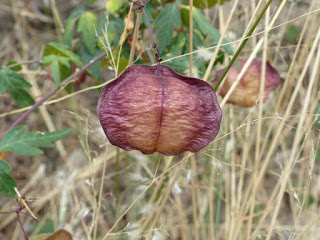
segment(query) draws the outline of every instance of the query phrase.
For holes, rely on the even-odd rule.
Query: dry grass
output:
[[[219,98],[223,111],[223,121],[219,135],[210,146],[195,154],[188,153],[175,157],[165,157],[157,154],[146,156],[138,152],[125,152],[109,144],[102,133],[95,111],[98,93],[90,82],[80,90],[71,95],[61,92],[43,106],[38,114],[34,113],[26,122],[31,130],[52,130],[72,127],[73,135],[57,144],[57,150],[47,150],[44,155],[31,158],[9,155],[7,160],[13,168],[13,175],[18,181],[21,194],[34,200],[28,202],[30,209],[41,219],[39,224],[33,223],[31,218],[21,216],[27,233],[35,233],[48,222],[52,222],[56,228],[64,228],[70,231],[76,239],[153,239],[230,239],[302,239],[315,240],[320,238],[320,180],[319,143],[319,122],[315,121],[314,109],[319,104],[320,60],[320,2],[316,0],[304,1],[275,1],[247,45],[241,57],[253,57],[257,54],[265,60],[269,59],[279,71],[283,81],[268,103],[263,104],[260,99],[252,109],[245,109],[226,104]],[[55,34],[47,24],[59,21],[59,11],[51,1],[56,13],[55,18],[45,16],[31,8],[23,8],[19,0],[0,2],[0,16],[5,14],[14,19],[14,24],[0,39],[0,65],[12,59],[20,62],[39,58],[41,49],[45,42],[54,39]],[[237,47],[246,30],[265,1],[246,0],[240,1],[233,0],[206,13],[226,36],[234,36],[233,47]],[[36,99],[53,87],[53,83],[44,80],[44,72],[37,70],[31,65],[26,65],[23,70],[25,76],[33,85],[31,92]],[[14,213],[0,215],[0,239],[23,239]],[[1,133],[19,115],[9,96],[0,96],[0,127]],[[288,26],[293,23],[299,27],[299,37],[295,44],[289,44],[286,38]],[[9,211],[13,202],[0,195],[1,211]],[[233,14],[228,15],[233,6],[237,7]],[[198,55],[196,48],[193,57]],[[106,77],[105,82],[112,78]]]

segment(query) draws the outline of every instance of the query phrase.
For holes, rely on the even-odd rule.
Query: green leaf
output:
[[[26,90],[22,89],[21,89],[15,88],[17,89],[13,89],[10,93],[13,99],[15,99],[16,102],[18,106],[23,107],[32,105],[36,102],[34,100]]]
[[[151,4],[147,4],[144,8],[147,18],[151,26],[152,25],[154,24],[154,13],[157,13],[158,11],[156,7],[154,6],[156,5]],[[143,16],[141,19],[141,24],[147,25],[146,22],[145,18]]]
[[[98,23],[97,19],[93,13],[89,12],[85,12],[80,18],[78,25],[78,32],[82,33],[84,43],[89,50],[91,54],[94,54],[97,42],[97,40],[96,33],[95,33]]]
[[[186,45],[188,38],[187,39],[187,34],[186,32],[182,32],[178,34],[172,39],[172,42],[168,51],[169,53],[165,56],[165,60],[167,56],[169,59],[170,57],[177,56],[181,54],[185,46],[189,48],[189,47],[190,46]]]
[[[56,88],[60,87],[59,86],[60,80],[61,82],[60,68],[58,60],[53,60],[51,63],[51,69],[52,73]]]
[[[17,154],[24,155],[35,155],[44,153],[39,149],[35,147],[54,147],[53,142],[61,139],[67,136],[71,131],[71,129],[53,132],[47,132],[43,133],[39,132],[30,132],[25,135],[26,126],[19,126],[12,129],[5,135],[0,143],[0,152],[7,151],[13,152]]]
[[[63,65],[67,67],[68,68],[70,68],[69,59],[69,58],[62,56],[50,55],[43,58],[43,62],[48,65],[50,63],[52,75],[55,83],[55,85],[58,89],[59,84],[61,80],[61,65]]]
[[[12,65],[14,65],[18,63],[15,61],[10,61],[5,65],[13,71],[18,72],[16,71],[21,71],[22,70],[22,66],[21,65],[17,65],[13,67],[9,67]]]
[[[294,44],[298,37],[299,31],[298,27],[295,25],[290,25],[287,30],[286,36],[289,43]]]
[[[8,174],[4,172],[0,172],[0,193],[4,194],[8,194],[9,196],[13,198],[15,197],[15,193],[14,188],[18,186],[15,180]]]
[[[86,0],[85,4],[87,5],[91,5],[97,1],[95,0]]]
[[[40,234],[47,233],[51,233],[55,231],[55,225],[54,221],[50,218],[49,219],[45,221],[41,221],[37,226],[38,227],[34,230],[33,234],[37,235]]]
[[[79,5],[79,6],[73,9],[69,16],[67,20],[76,19],[77,19],[81,16],[84,11],[84,7],[83,5]]]
[[[4,94],[5,92],[9,92],[11,96],[21,108],[22,107],[28,106],[34,104],[34,101],[28,92],[23,89],[26,88],[30,88],[31,86],[21,75],[15,72],[8,68],[4,68],[0,70],[0,93]]]
[[[112,14],[113,14],[119,10],[121,8],[125,1],[123,0],[108,0],[106,6],[107,10]]]
[[[0,160],[0,193],[7,194],[11,197],[13,198],[15,195],[14,187],[18,187],[18,186],[16,182],[9,174],[11,170],[11,169],[10,165],[6,162],[2,160]]]
[[[316,153],[316,162],[320,164],[320,150],[318,149]]]
[[[61,43],[51,42],[47,44],[43,52],[42,57],[43,59],[48,56],[52,55],[61,56],[67,57],[72,62],[79,66],[82,66],[83,64],[80,59],[80,57],[76,54],[68,50],[68,46]]]
[[[205,8],[209,8],[213,7],[217,2],[218,4],[218,0],[194,0],[193,2],[193,6],[199,8],[203,9]],[[184,0],[182,1],[184,4],[188,4],[189,2],[189,0]]]
[[[64,28],[65,30],[62,36],[62,42],[67,45],[70,50],[72,46],[72,42],[74,33],[74,27],[77,20],[76,18],[72,18],[74,19],[67,20],[65,21]]]
[[[155,27],[159,29],[157,35],[158,42],[159,46],[159,53],[162,53],[164,50],[170,43],[172,39],[174,29],[175,25],[178,29],[181,28],[181,16],[179,11],[176,5],[171,3],[172,4],[166,4],[157,17],[155,21]]]
[[[98,48],[96,48],[95,53],[96,54],[92,55],[91,54],[88,50],[86,46],[83,46],[81,50],[82,58],[82,59],[84,62],[88,62],[92,59],[102,53],[101,52]],[[95,63],[89,68],[91,70],[93,75],[96,79],[100,79],[100,69],[101,71],[100,65],[100,61],[99,61]]]
[[[193,49],[197,49],[202,46],[205,48],[206,44],[205,39],[202,34],[198,29],[194,29],[193,32]],[[187,35],[185,48],[185,52],[183,53],[188,53],[190,52],[189,43],[189,35]]]
[[[62,36],[62,43],[69,47],[67,48],[70,49],[71,49],[74,32],[75,24],[82,14],[84,10],[83,6],[81,5],[77,7],[71,12],[71,13],[68,18],[64,23],[64,30],[65,30]]]
[[[0,173],[5,172],[3,173],[7,173],[9,174],[11,170],[11,167],[10,166],[6,161],[0,160]]]
[[[194,25],[194,29],[198,29],[205,35],[209,34],[213,40],[213,44],[217,44],[221,36],[220,32],[215,28],[212,25],[208,19],[202,14],[200,10],[193,8]],[[183,15],[184,15],[183,19],[184,19],[186,25],[188,25],[189,13],[189,7],[187,6],[182,6]],[[229,55],[234,55],[233,50],[230,45],[224,45],[226,46],[222,46],[228,54]],[[224,39],[222,43],[229,43]]]

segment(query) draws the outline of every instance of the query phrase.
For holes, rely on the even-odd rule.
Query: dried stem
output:
[[[250,29],[245,38],[241,43],[239,47],[231,60],[215,86],[214,88],[215,92],[219,86],[224,78],[227,74],[233,64],[236,60],[242,50],[252,34],[256,28],[261,19],[273,0],[269,0],[265,5],[263,9],[256,20],[253,25]]]
[[[24,237],[25,240],[28,240],[29,239],[28,236],[25,231],[22,223],[19,215],[19,212],[16,212],[18,221],[21,229],[23,233]]]
[[[128,64],[128,66],[131,66],[133,62],[136,46],[136,41],[137,43],[138,36],[140,25],[142,14],[140,11],[137,16],[137,18],[135,23],[135,27],[132,43],[130,53]]]

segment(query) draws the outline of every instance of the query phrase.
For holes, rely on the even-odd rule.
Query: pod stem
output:
[[[144,8],[149,1],[150,0],[139,0],[133,1],[135,0],[128,0],[133,3],[133,9],[139,12],[143,12],[144,17],[151,37],[153,42],[152,47],[156,51],[155,55],[156,61],[159,67],[159,65],[162,60],[160,57],[158,46],[151,29],[150,24],[149,22]]]

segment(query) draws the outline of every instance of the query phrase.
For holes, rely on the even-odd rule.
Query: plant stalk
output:
[[[223,73],[219,79],[217,83],[214,87],[215,92],[216,91],[221,83],[222,81],[225,77],[233,64],[246,44],[250,37],[253,33],[257,26],[260,21],[268,8],[273,0],[269,0],[265,5],[258,17],[252,26],[244,39],[241,43],[239,47],[234,55]]]

